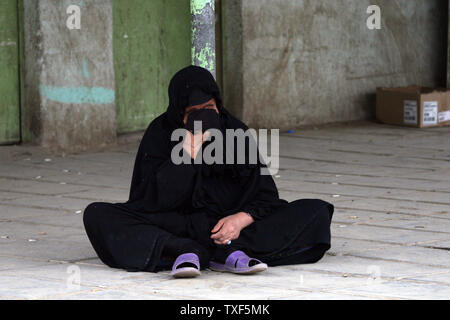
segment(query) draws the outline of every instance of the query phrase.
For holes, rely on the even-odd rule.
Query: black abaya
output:
[[[271,176],[261,175],[262,163],[237,165],[231,164],[200,165],[191,163],[176,165],[171,161],[171,150],[179,142],[170,140],[173,130],[184,126],[182,120],[189,93],[194,88],[199,88],[215,98],[220,117],[221,129],[249,129],[242,122],[235,118],[223,107],[218,87],[211,74],[203,68],[191,66],[178,72],[172,79],[169,86],[169,109],[149,125],[139,146],[134,166],[129,198],[126,203],[91,203],[84,212],[84,222],[87,234],[100,259],[108,266],[130,270],[159,271],[170,267],[174,257],[167,259],[163,256],[164,250],[175,239],[194,240],[199,248],[202,269],[207,266],[209,261],[222,246],[216,246],[210,237],[212,228],[222,217],[241,212],[248,212],[256,221],[241,231],[240,237],[232,242],[232,248],[244,251],[250,256],[261,260],[269,265],[276,265],[317,262],[330,247],[330,225],[334,208],[332,204],[318,199],[304,199],[290,203],[279,198],[277,189]]]
[[[162,255],[165,242],[173,236],[194,240],[207,251],[201,258],[201,268],[207,267],[209,259],[214,255],[215,245],[210,238],[211,230],[217,222],[217,217],[213,214],[199,212],[195,214],[186,215],[175,211],[159,213],[147,214],[129,210],[126,205],[118,203],[114,204],[97,202],[89,205],[85,210],[84,221],[89,238],[100,259],[110,267],[126,269],[132,271],[157,271],[170,268],[173,260],[163,260]],[[303,199],[282,206],[271,215],[263,220],[259,220],[242,230],[239,238],[232,243],[234,248],[243,250],[250,256],[261,260],[271,266],[318,262],[330,247],[330,239],[329,226],[332,214],[332,206],[328,203],[320,200],[310,199]]]

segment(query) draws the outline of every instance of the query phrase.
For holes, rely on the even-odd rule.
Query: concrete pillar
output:
[[[25,91],[25,100],[23,114],[23,124],[32,132],[32,140],[52,150],[72,152],[95,148],[116,142],[116,124],[112,35],[112,0],[24,0]]]
[[[222,32],[223,36],[222,43],[223,48],[222,53],[223,72],[222,79],[224,105],[232,114],[241,119],[243,115],[243,108],[244,100],[243,93],[244,87],[243,78],[244,74],[243,53],[243,36],[242,0],[227,0],[222,2]]]
[[[190,4],[191,12],[191,50],[192,64],[208,69],[212,73],[215,78],[216,74],[215,51],[215,25],[214,4],[214,0],[191,0]]]

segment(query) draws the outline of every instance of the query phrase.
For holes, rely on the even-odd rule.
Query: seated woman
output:
[[[333,204],[317,199],[302,199],[290,203],[280,199],[275,183],[270,175],[261,174],[262,163],[253,164],[247,163],[231,164],[227,162],[208,164],[194,161],[207,144],[211,142],[208,138],[209,130],[248,129],[243,123],[234,117],[224,108],[218,87],[210,72],[200,67],[190,66],[176,73],[169,84],[169,108],[149,125],[140,144],[135,161],[129,198],[126,203],[92,203],[84,210],[84,223],[87,234],[100,259],[108,266],[127,270],[156,272],[172,268],[172,276],[177,277],[191,277],[200,275],[200,271],[208,267],[214,271],[247,274],[264,271],[270,266],[311,263],[319,261],[330,247],[330,225],[334,209]],[[173,130],[187,128],[181,151],[190,161],[176,165],[172,158],[174,149],[180,142],[171,140]],[[202,131],[192,131],[194,120],[202,121]]]

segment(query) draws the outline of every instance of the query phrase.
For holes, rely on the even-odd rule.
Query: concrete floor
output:
[[[332,248],[320,263],[272,268],[262,274],[246,277],[204,271],[201,278],[186,280],[173,280],[168,273],[132,273],[108,268],[99,261],[86,236],[82,224],[82,212],[87,204],[95,201],[126,202],[139,135],[121,137],[121,143],[102,152],[52,157],[39,148],[27,146],[0,146],[0,298],[5,299],[449,299],[450,294],[450,128],[414,129],[388,126],[367,122],[359,122],[319,128],[303,129],[281,137],[281,170],[276,180],[281,196],[288,200],[303,198],[319,198],[334,203],[336,208],[332,229]]]

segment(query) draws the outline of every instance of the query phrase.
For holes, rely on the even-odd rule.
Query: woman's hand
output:
[[[208,140],[210,136],[210,132],[208,130],[204,133],[200,132],[194,135],[190,131],[186,130],[186,135],[184,140],[183,147],[188,154],[189,154],[192,159],[195,159],[203,143]]]
[[[210,237],[212,238],[216,244],[221,245],[227,244],[228,241],[234,240],[238,238],[242,230],[249,225],[254,222],[254,219],[248,214],[244,212],[240,212],[233,215],[228,216],[219,220],[215,227],[210,231],[214,234]]]

